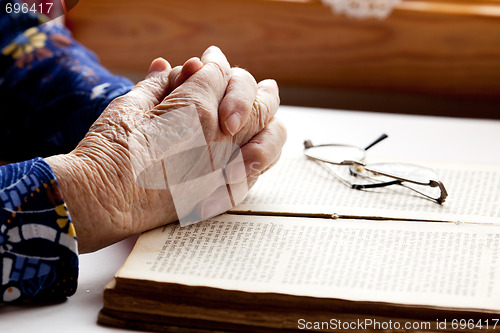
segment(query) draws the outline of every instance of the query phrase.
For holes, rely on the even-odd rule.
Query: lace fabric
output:
[[[334,13],[345,15],[352,18],[362,19],[373,18],[384,19],[388,17],[392,11],[392,9],[402,0],[320,0],[325,5],[331,7]]]

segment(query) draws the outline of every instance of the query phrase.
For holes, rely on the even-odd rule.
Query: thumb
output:
[[[168,61],[162,58],[158,58],[153,60],[148,71],[146,78],[138,83],[124,97],[132,98],[134,104],[145,111],[152,109],[161,102],[170,91],[170,86],[169,75],[172,69]]]

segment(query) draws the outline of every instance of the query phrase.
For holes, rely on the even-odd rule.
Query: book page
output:
[[[287,151],[276,166],[261,176],[244,201],[231,211],[236,212],[285,213],[302,216],[325,215],[333,215],[341,217],[373,217],[420,220],[483,223],[500,223],[500,166],[492,164],[442,163],[419,161],[414,163],[433,169],[439,176],[450,195],[442,206],[398,185],[368,190],[354,190],[342,182],[315,161],[306,158],[301,151],[293,153]],[[349,176],[348,166],[337,166],[337,172]],[[376,161],[381,159],[370,158],[370,161]]]
[[[261,293],[269,292],[312,297],[434,306],[500,310],[500,227],[495,225],[452,224],[448,223],[351,220],[336,220],[313,218],[231,215],[227,214],[182,229],[177,225],[171,225],[143,234],[125,264],[117,274],[117,278],[138,279]]]

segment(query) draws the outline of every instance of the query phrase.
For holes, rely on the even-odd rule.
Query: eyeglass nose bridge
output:
[[[344,165],[356,167],[363,167],[363,169],[366,165],[365,166],[364,162],[352,160],[345,160],[341,162],[337,165]]]

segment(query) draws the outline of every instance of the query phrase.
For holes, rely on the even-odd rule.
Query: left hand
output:
[[[172,68],[162,59],[153,60],[146,79],[137,84],[129,93],[114,100],[101,115],[75,150],[68,154],[46,158],[55,173],[77,231],[80,252],[94,251],[133,234],[174,221],[178,218],[169,189],[147,189],[138,185],[134,176],[132,156],[145,156],[151,153],[153,147],[169,147],[162,145],[183,135],[188,141],[191,119],[186,118],[186,110],[192,109],[196,111],[206,142],[222,142],[233,143],[240,147],[244,162],[243,174],[227,170],[229,180],[237,187],[242,183],[247,191],[258,176],[277,161],[286,137],[286,130],[275,116],[279,103],[278,88],[274,80],[265,80],[257,84],[249,73],[241,69],[231,68],[218,48],[210,47],[200,59],[192,58],[181,67]],[[201,200],[193,203],[202,215],[210,208],[220,213],[228,207],[214,207],[218,202]],[[159,140],[160,145],[149,144],[143,138]],[[135,151],[131,151],[131,143],[142,143],[147,145],[135,145]],[[217,193],[217,187],[209,189],[207,193]],[[161,149],[153,153],[161,153]]]

